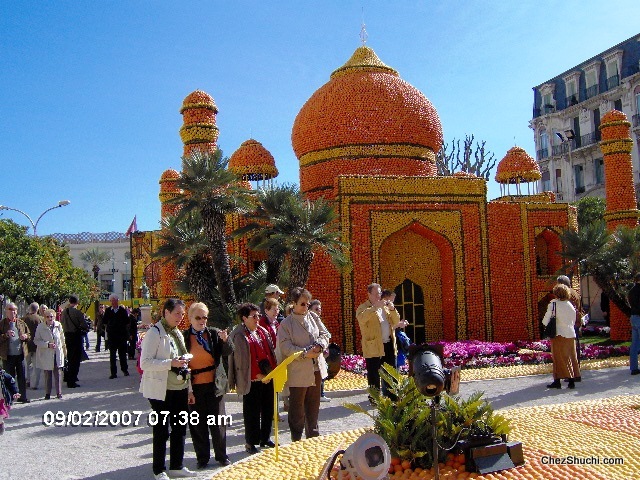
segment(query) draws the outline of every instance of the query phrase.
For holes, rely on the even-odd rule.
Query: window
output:
[[[551,93],[547,93],[543,95],[542,100],[542,110],[543,114],[553,113],[555,110],[555,108],[553,104],[553,97]]]
[[[556,169],[556,187],[555,192],[557,193],[561,193],[563,188],[562,187],[562,170],[560,169]]]
[[[584,178],[583,171],[583,165],[574,165],[575,187],[575,193],[580,194],[585,192]]]
[[[541,187],[542,191],[551,191],[550,171],[545,171],[543,173],[542,171]]]
[[[622,100],[620,99],[618,99],[614,101],[614,109],[620,111],[622,111]]]
[[[600,158],[594,160],[594,169],[595,183],[599,185],[603,184],[604,182],[604,167],[603,160],[604,159]]]
[[[570,80],[566,82],[566,105],[569,106],[574,105],[578,103],[578,98],[576,84],[576,80]]]
[[[612,60],[607,63],[606,67],[607,73],[607,88],[610,89],[617,87],[619,84],[619,80],[618,65],[617,60]]]
[[[598,94],[598,87],[596,74],[595,70],[591,70],[586,73],[585,77],[586,85],[586,98],[590,98]]]
[[[541,129],[539,133],[539,143],[538,158],[540,159],[548,157],[549,151],[549,140],[548,135],[545,129]]]

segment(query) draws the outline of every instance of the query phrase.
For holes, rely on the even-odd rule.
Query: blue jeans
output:
[[[630,349],[630,370],[638,370],[638,356],[640,352],[640,315],[631,315],[632,339]]]

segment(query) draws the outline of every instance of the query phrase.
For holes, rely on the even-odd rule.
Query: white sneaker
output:
[[[168,474],[170,478],[182,478],[193,477],[198,476],[196,472],[192,471],[185,467],[181,468],[183,469],[177,470],[168,470]]]
[[[321,396],[320,399],[321,402],[330,402],[331,400],[331,399],[325,396]]]
[[[166,472],[161,472],[161,473],[154,475],[155,480],[170,480],[170,478],[167,474]]]

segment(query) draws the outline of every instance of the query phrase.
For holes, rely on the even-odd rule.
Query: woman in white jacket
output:
[[[45,372],[45,400],[50,399],[52,388],[52,378],[58,400],[62,398],[61,389],[61,370],[64,365],[66,350],[64,335],[60,322],[55,320],[56,312],[52,309],[47,309],[44,313],[45,322],[39,323],[34,334],[34,342],[37,347],[36,354],[36,365]]]
[[[575,389],[575,379],[581,376],[576,352],[575,341],[576,336],[574,326],[576,319],[576,311],[570,301],[571,292],[568,286],[562,284],[558,284],[552,289],[556,299],[551,301],[542,322],[546,327],[554,313],[556,318],[556,335],[551,341],[551,351],[553,363],[553,375],[554,381],[546,387],[561,389],[561,379],[569,379],[568,388]]]
[[[185,419],[189,419],[188,398],[188,375],[178,375],[178,369],[187,366],[188,361],[182,357],[188,353],[181,333],[177,328],[185,314],[185,305],[182,300],[169,298],[163,305],[163,317],[150,328],[144,337],[141,347],[140,366],[143,371],[140,388],[144,397],[148,398],[155,415],[151,413],[149,418],[153,420],[153,472],[156,480],[168,480],[175,477],[193,477],[195,473],[183,466],[184,451],[187,426]],[[166,442],[170,438],[170,461],[168,473],[166,471]],[[160,413],[169,411],[169,415]]]

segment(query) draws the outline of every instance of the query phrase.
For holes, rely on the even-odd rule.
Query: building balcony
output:
[[[593,97],[599,94],[599,86],[600,85],[596,84],[587,88],[585,94],[586,99],[592,98]]]
[[[573,140],[573,144],[572,148],[574,149],[586,147],[593,144],[599,142],[601,138],[601,134],[599,130],[587,134]]]
[[[620,84],[618,75],[615,75],[608,78],[607,79],[607,89],[610,90],[616,87]]]
[[[569,149],[569,145],[566,141],[561,144],[552,146],[552,154],[553,156],[557,156],[562,155],[567,153]]]
[[[571,106],[575,105],[579,103],[578,94],[575,94],[565,98],[565,104],[567,108]]]
[[[548,157],[549,156],[547,147],[542,149],[538,150],[537,151],[537,159],[540,160]]]
[[[547,114],[554,113],[556,110],[555,106],[547,104],[543,106],[542,111],[543,114]]]

